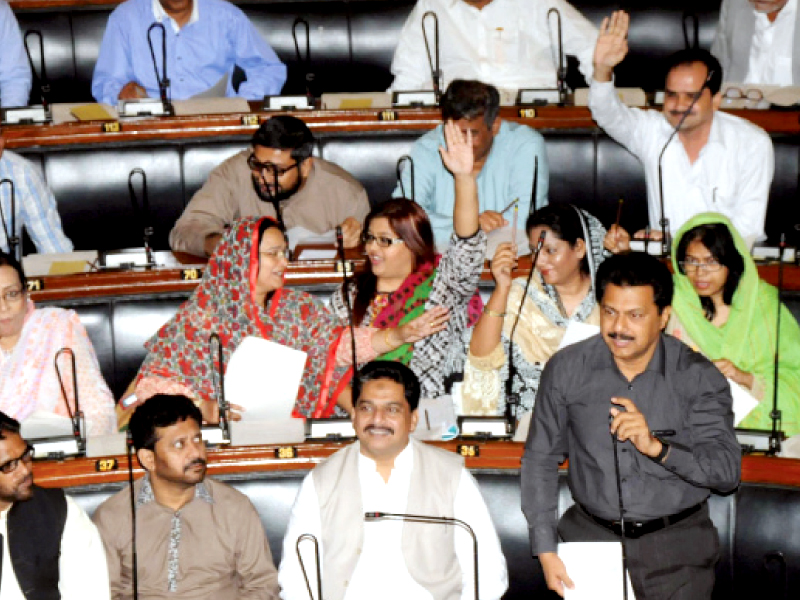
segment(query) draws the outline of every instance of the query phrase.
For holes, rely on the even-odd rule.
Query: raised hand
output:
[[[625,57],[628,51],[627,37],[629,26],[629,15],[623,11],[616,11],[609,17],[604,18],[601,24],[593,58],[594,70],[594,79],[601,82],[610,81],[613,70]]]
[[[444,126],[444,135],[446,144],[446,148],[440,146],[439,150],[444,166],[455,176],[472,174],[474,163],[471,132],[468,130],[466,136],[455,124],[452,120],[448,120]]]
[[[424,338],[444,330],[450,317],[447,307],[441,306],[434,306],[419,316],[396,329],[397,335],[403,344],[410,343],[414,343]]]
[[[512,279],[512,271],[516,263],[516,249],[509,243],[503,243],[498,245],[491,263],[491,272],[497,286],[502,288],[506,288],[510,287]]]
[[[614,223],[608,230],[604,239],[604,248],[614,254],[622,253],[630,251],[630,235],[625,229]]]

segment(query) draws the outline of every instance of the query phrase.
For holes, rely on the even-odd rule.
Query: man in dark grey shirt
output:
[[[601,334],[562,350],[552,357],[543,372],[522,464],[522,507],[529,524],[532,552],[539,557],[549,587],[562,595],[564,586],[573,587],[562,561],[555,555],[559,534],[564,541],[611,541],[620,539],[619,498],[615,474],[613,434],[617,437],[622,496],[625,513],[628,565],[637,600],[656,598],[710,598],[718,549],[718,535],[708,516],[706,500],[712,489],[725,492],[736,488],[740,477],[741,455],[733,427],[732,398],[727,381],[711,362],[662,331],[669,317],[673,288],[670,272],[660,261],[646,254],[634,253],[608,258],[598,270],[596,292],[601,311]],[[568,484],[576,503],[557,524],[558,465],[568,456],[569,464]],[[652,432],[665,431],[664,441]]]

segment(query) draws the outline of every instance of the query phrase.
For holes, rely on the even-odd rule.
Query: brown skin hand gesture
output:
[[[616,11],[609,17],[604,18],[600,28],[593,59],[594,71],[593,78],[599,82],[606,82],[611,81],[613,70],[625,57],[628,51],[627,37],[629,26],[629,15],[623,11]]]

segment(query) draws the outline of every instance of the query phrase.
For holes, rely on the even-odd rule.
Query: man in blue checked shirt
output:
[[[92,93],[97,101],[115,105],[117,101],[148,97],[159,98],[159,90],[148,40],[148,28],[155,22],[163,22],[166,44],[166,72],[170,83],[169,94],[173,100],[187,99],[202,94],[210,96],[237,96],[252,100],[260,100],[266,95],[278,95],[286,79],[286,68],[240,9],[224,0],[128,0],[111,12],[92,80]],[[161,31],[154,30],[150,34],[159,70],[159,76],[163,75]],[[235,91],[231,79],[235,65],[244,71],[246,78]]]
[[[10,179],[14,185],[17,236],[21,235],[23,223],[39,253],[52,253],[71,252],[73,248],[72,242],[63,233],[61,222],[54,196],[44,182],[32,163],[15,153],[5,150],[5,140],[0,131],[0,179]],[[4,182],[0,188],[0,205],[6,221],[6,227],[10,227],[11,213],[11,186]],[[5,251],[9,250],[4,228],[0,225],[0,248]]]

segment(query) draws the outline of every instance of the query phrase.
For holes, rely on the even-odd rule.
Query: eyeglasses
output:
[[[23,462],[28,465],[32,460],[34,449],[32,445],[28,444],[23,454],[16,458],[11,459],[0,465],[0,472],[7,474],[14,472],[18,467],[20,462]]]
[[[287,248],[270,249],[270,250],[262,251],[258,254],[273,259],[284,258],[287,260],[291,260],[291,250],[287,247]]]
[[[678,262],[685,272],[693,272],[702,268],[703,269],[708,272],[715,272],[721,269],[722,265],[716,259],[712,259],[706,262],[701,262],[692,260],[682,261]]]
[[[0,294],[0,298],[1,298],[8,304],[13,304],[19,301],[23,298],[24,294],[23,289],[12,289]]]
[[[387,248],[395,244],[404,243],[404,240],[400,238],[393,238],[382,236],[376,236],[370,233],[366,233],[362,235],[362,241],[364,245],[374,242],[381,248]]]
[[[270,162],[259,162],[255,155],[251,154],[246,161],[251,170],[260,174],[272,174],[277,177],[280,177],[300,165],[300,161],[297,161],[293,164],[287,167],[282,167]]]

